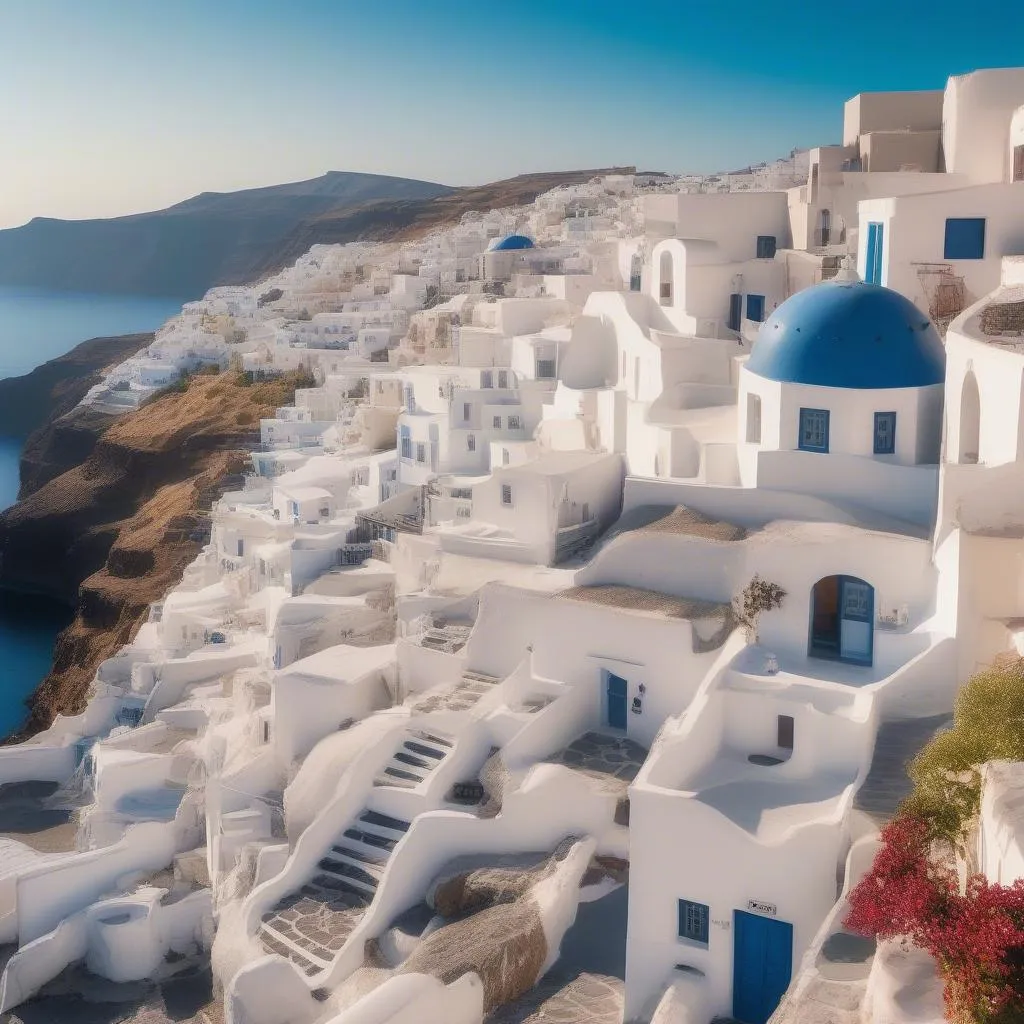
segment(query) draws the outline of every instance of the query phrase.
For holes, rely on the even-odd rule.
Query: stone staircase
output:
[[[410,826],[409,822],[366,808],[318,863],[319,873],[297,892],[289,895],[264,916],[260,929],[260,939],[265,950],[282,956],[294,963],[307,977],[326,969],[347,940],[373,898],[387,862],[394,848]]]
[[[264,914],[258,935],[266,952],[276,953],[291,961],[308,977],[326,969],[344,945],[374,897],[394,849],[410,826],[410,822],[374,809],[372,794],[368,804],[319,861],[314,878],[280,901],[274,909]],[[454,740],[430,730],[409,728],[400,747],[374,780],[373,786],[414,790],[432,774],[453,749]]]
[[[463,672],[461,679],[452,687],[442,692],[427,693],[413,704],[413,712],[426,713],[442,710],[454,711],[471,709],[486,694],[501,682],[500,678],[468,670]]]
[[[385,786],[406,789],[415,789],[432,773],[452,749],[453,740],[430,731],[410,729],[402,745],[374,781],[374,786]]]

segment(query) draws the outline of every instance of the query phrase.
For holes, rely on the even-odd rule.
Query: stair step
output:
[[[453,745],[452,741],[436,734],[425,731],[418,730],[412,733],[415,739],[435,744],[442,747],[450,749]]]
[[[390,837],[354,828],[349,828],[343,834],[345,838],[357,842],[389,852],[394,848],[398,840]]]
[[[389,764],[383,769],[383,774],[396,778],[412,782],[417,785],[425,779],[425,775],[400,766],[394,766]]]
[[[317,894],[316,898],[326,903],[336,905],[340,897],[344,897],[347,905],[357,909],[365,908],[373,898],[373,892],[356,881],[332,874],[322,873],[314,877],[313,885]]]
[[[381,828],[403,833],[407,831],[411,823],[371,809],[367,809],[358,820],[365,825]]]
[[[376,777],[373,781],[373,785],[377,787],[386,787],[411,790],[417,788],[418,782],[410,781],[392,776],[381,774]]]
[[[387,861],[386,857],[382,859],[377,855],[369,851],[365,851],[359,848],[345,845],[334,845],[332,848],[333,853],[360,864],[364,864],[383,869]]]
[[[328,876],[335,876],[342,880],[367,889],[372,893],[376,890],[379,880],[377,876],[363,868],[329,856],[324,858],[318,863],[318,867]]]
[[[445,756],[445,752],[424,745],[413,740],[406,740],[403,745],[407,749],[419,754],[439,760]]]
[[[394,755],[394,759],[404,764],[411,765],[419,768],[430,769],[434,767],[433,763],[429,762],[420,756],[403,751],[399,751]]]

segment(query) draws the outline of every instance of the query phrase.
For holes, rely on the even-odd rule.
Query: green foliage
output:
[[[755,574],[742,592],[733,598],[733,611],[736,622],[743,627],[750,642],[755,642],[758,634],[758,625],[761,614],[781,607],[787,593],[780,585],[767,581]]]
[[[915,787],[900,812],[928,821],[931,839],[947,841],[963,850],[970,829],[980,809],[981,778],[980,767],[989,760],[1024,760],[1024,658],[1000,659],[971,678],[961,689],[955,701],[953,727],[937,736],[920,751],[907,770]]]

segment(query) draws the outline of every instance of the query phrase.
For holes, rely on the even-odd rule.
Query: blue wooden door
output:
[[[627,726],[627,685],[626,680],[613,674],[609,673],[607,679],[607,709],[608,727],[625,730]]]
[[[733,1017],[744,1024],[765,1024],[778,1005],[789,984],[792,970],[792,953],[793,933],[791,924],[774,919],[736,910],[734,914],[734,950]]]
[[[881,285],[884,243],[884,223],[870,222],[868,226],[864,280],[868,283]]]

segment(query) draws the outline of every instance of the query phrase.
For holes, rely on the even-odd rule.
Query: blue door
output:
[[[747,319],[753,322],[763,322],[765,318],[764,314],[765,302],[765,298],[763,295],[747,294],[746,301]]]
[[[625,730],[627,726],[627,685],[626,680],[613,674],[609,673],[607,677],[607,711],[608,727],[618,729]]]
[[[792,967],[793,930],[790,923],[737,910],[734,913],[734,951],[733,1016],[743,1024],[765,1024],[777,1007],[790,982]]]

